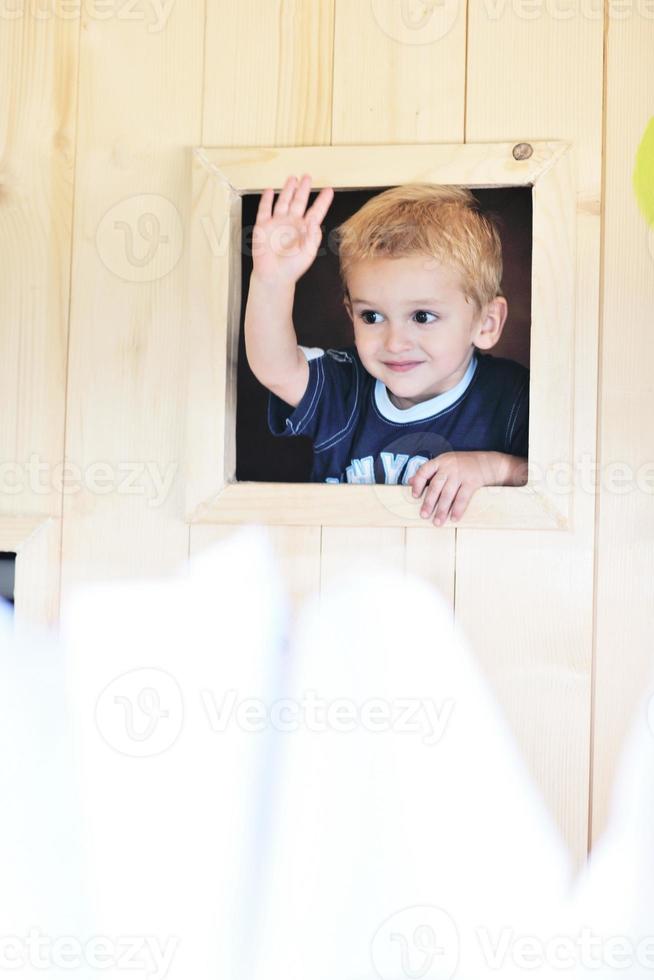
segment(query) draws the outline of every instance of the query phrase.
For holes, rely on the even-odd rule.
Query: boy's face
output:
[[[356,262],[347,275],[349,298],[345,305],[353,321],[355,342],[361,361],[370,374],[384,383],[395,406],[403,410],[453,388],[464,375],[476,346],[486,350],[499,340],[508,308],[505,299],[497,296],[481,315],[476,315],[474,304],[467,301],[460,287],[458,273],[428,256],[419,255],[397,258],[378,258]]]

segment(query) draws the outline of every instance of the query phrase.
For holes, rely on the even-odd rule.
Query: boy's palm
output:
[[[288,177],[272,211],[272,203],[274,192],[269,188],[265,190],[260,199],[252,240],[253,258],[253,272],[259,279],[272,283],[286,282],[295,283],[306,272],[315,259],[322,235],[320,225],[329,207],[334,193],[332,188],[323,188],[311,207],[305,211],[310,191],[311,180],[309,175],[304,175],[298,187],[294,177]]]

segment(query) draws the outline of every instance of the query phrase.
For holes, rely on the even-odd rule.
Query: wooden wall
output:
[[[183,521],[186,328],[191,147],[198,146],[394,143],[564,139],[574,142],[578,195],[574,453],[637,466],[649,459],[654,396],[651,381],[654,239],[636,205],[631,178],[635,153],[651,111],[654,21],[643,5],[567,3],[453,2],[430,6],[407,0],[186,0],[162,5],[84,5],[75,17],[67,0],[55,0],[48,16],[37,18],[27,0],[0,17],[0,56],[7,80],[0,93],[4,121],[0,197],[3,356],[0,360],[0,462],[25,465],[34,452],[48,464],[45,494],[24,481],[20,493],[0,493],[0,541],[20,541],[25,573],[17,584],[17,615],[56,625],[58,602],[78,580],[163,574],[230,528],[189,526]],[[277,527],[270,530],[295,599],[330,583],[366,555],[426,576],[442,590],[485,667],[543,793],[578,861],[603,828],[619,745],[649,663],[654,575],[652,494],[621,494],[581,492],[573,532]],[[73,492],[56,479],[56,463],[66,461]]]

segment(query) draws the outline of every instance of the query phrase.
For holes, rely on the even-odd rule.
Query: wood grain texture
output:
[[[188,531],[183,518],[182,454],[185,426],[187,336],[184,321],[187,262],[183,256],[190,201],[190,147],[201,139],[204,5],[170,5],[168,19],[155,26],[144,16],[95,18],[83,5],[80,60],[80,94],[78,130],[66,458],[86,475],[81,492],[65,500],[62,576],[65,590],[77,580],[158,575],[176,565],[187,553]]]
[[[654,81],[654,20],[634,12],[627,18],[608,21],[605,180],[600,397],[601,410],[599,456],[602,487],[598,516],[596,604],[597,618],[592,833],[595,842],[605,829],[619,754],[635,710],[640,710],[644,690],[651,690],[653,664],[654,606],[654,483],[652,419],[654,415],[654,392],[651,368],[654,356],[654,234],[637,205],[632,179],[637,149],[653,113],[651,94]],[[627,480],[612,480],[610,475],[615,464],[626,465]],[[649,174],[650,186],[654,186],[654,174]]]
[[[34,515],[41,522],[51,516],[45,552],[32,548],[21,552],[16,569],[16,620],[54,625],[57,616],[59,585],[59,544],[63,491],[67,480],[63,466],[65,395],[75,152],[79,20],[61,18],[63,3],[56,2],[38,19],[27,5],[19,5],[3,15],[0,45],[3,84],[0,88],[0,107],[2,155],[0,165],[0,292],[2,296],[0,379],[0,513],[5,517]],[[47,590],[29,595],[29,583],[38,581],[47,584]]]
[[[537,532],[460,531],[457,536],[456,577],[456,616],[485,667],[517,735],[532,772],[578,864],[586,855],[589,781],[593,603],[594,496],[574,485],[574,529],[558,535]],[[578,10],[566,20],[552,16],[544,7],[538,17],[523,18],[508,4],[499,16],[492,16],[485,5],[469,5],[466,140],[560,138],[573,143],[577,197],[575,300],[577,311],[574,368],[574,459],[595,454],[598,338],[600,221],[599,212],[602,141],[603,21],[586,17]]]
[[[346,154],[350,144],[370,144],[368,151],[359,150],[351,166],[365,170],[367,186],[375,185],[376,150],[374,144],[397,144],[398,159],[405,148],[398,144],[451,143],[463,141],[466,56],[465,19],[460,15],[455,29],[445,31],[437,40],[416,44],[406,43],[407,39],[421,41],[418,35],[407,36],[407,28],[397,22],[398,5],[391,0],[352,3],[345,0],[336,0],[335,23],[333,125],[331,143]],[[452,596],[454,580],[454,530],[447,528],[366,528],[350,529],[331,528],[323,530],[323,580],[332,579],[349,566],[350,552],[338,552],[343,542],[353,539],[364,554],[375,555],[380,564],[402,565],[404,569],[442,584],[445,594]],[[415,172],[415,158],[405,152],[404,158]]]
[[[329,0],[317,4],[311,0],[276,0],[263,4],[258,0],[215,0],[208,5],[207,16],[202,145],[226,148],[237,146],[329,145],[332,121],[333,1]],[[190,411],[202,428],[189,432],[188,457],[197,460],[197,437],[204,433],[205,463],[200,469],[195,463],[188,468],[187,511],[188,515],[222,484],[220,478],[234,476],[219,464],[214,466],[216,445],[224,446],[228,470],[235,465],[235,445],[230,441],[235,431],[235,372],[230,375],[223,360],[226,348],[228,363],[235,364],[237,337],[228,339],[213,327],[213,320],[200,320],[193,357],[206,359],[193,376],[200,388],[191,392]],[[319,586],[320,527],[267,527],[284,572],[286,585],[296,608],[307,590]],[[230,240],[230,252],[217,261],[203,249],[196,267],[197,298],[206,286],[206,270],[211,269],[215,292],[204,304],[212,310],[215,303],[228,315],[227,277],[241,271],[236,239]],[[195,211],[215,217],[213,227],[222,228],[216,194],[210,182],[199,181],[204,193],[194,201]],[[193,526],[191,534],[192,546],[220,532]],[[208,518],[215,527],[228,520],[224,513],[215,513]],[[245,520],[266,524],[267,514],[251,514]],[[216,406],[216,389],[227,392],[221,404]],[[232,291],[231,302],[240,306],[241,295]],[[205,272],[205,283],[197,280]]]

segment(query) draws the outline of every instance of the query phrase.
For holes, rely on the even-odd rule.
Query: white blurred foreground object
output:
[[[79,948],[79,937],[92,931],[84,879],[80,843],[81,801],[71,756],[71,741],[66,710],[64,651],[51,632],[24,626],[16,636],[11,605],[0,599],[0,931],[0,974],[22,979],[47,977],[57,980],[71,976],[70,965]]]
[[[251,526],[204,552],[169,579],[88,585],[75,590],[62,615],[75,769],[65,728],[62,650],[12,645],[8,616],[0,614],[1,750],[2,946],[26,961],[11,964],[13,977],[44,976],[26,952],[25,930],[40,923],[47,933],[48,976],[148,980],[474,980],[484,977],[650,977],[654,962],[654,862],[654,737],[644,709],[637,721],[620,771],[611,823],[582,877],[572,884],[569,857],[474,661],[439,594],[421,579],[369,568],[308,602],[291,637],[280,572],[265,530]],[[77,942],[78,969],[61,958],[65,936]]]

